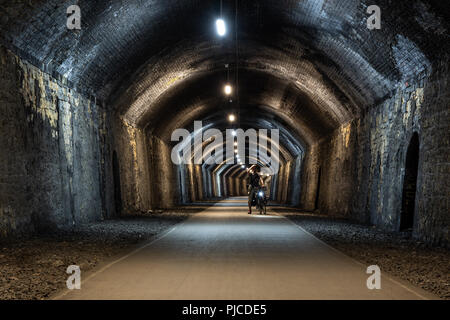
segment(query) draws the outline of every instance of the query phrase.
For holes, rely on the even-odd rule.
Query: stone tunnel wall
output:
[[[423,73],[396,90],[393,96],[378,106],[370,109],[365,115],[343,126],[334,132],[332,136],[320,145],[320,149],[315,156],[313,167],[321,166],[323,171],[319,201],[319,207],[321,211],[331,215],[344,215],[365,223],[370,223],[392,231],[399,230],[406,152],[414,131],[418,133],[420,142],[419,171],[417,186],[414,232],[415,236],[429,243],[450,245],[450,218],[449,214],[450,178],[450,131],[448,119],[450,118],[450,96],[448,63],[433,65],[433,72],[430,76]]]
[[[151,158],[150,159],[152,176],[150,178],[153,188],[153,208],[171,208],[181,203],[181,199],[180,197],[181,193],[180,190],[181,180],[179,167],[174,164],[171,159],[171,155],[172,147],[157,137],[151,136],[150,150],[149,154]]]
[[[127,214],[139,212],[146,212],[151,208],[152,198],[151,200],[152,191],[149,183],[151,174],[149,169],[148,148],[147,138],[143,131],[127,124],[118,117],[114,117],[113,125],[114,141],[114,150],[117,154],[119,167],[121,200],[121,210],[123,214]]]
[[[289,203],[294,206],[299,206],[300,202],[301,188],[301,170],[302,166],[301,166],[303,158],[302,156],[298,156],[294,159],[294,163],[292,175],[291,180],[292,178],[292,180],[289,185],[289,190],[288,194],[290,195]]]
[[[116,151],[119,159],[122,208],[122,214],[130,214],[142,212],[146,213],[150,210],[157,209],[171,208],[182,202],[180,188],[187,187],[184,194],[189,201],[192,194],[195,190],[189,188],[193,187],[190,183],[189,170],[185,167],[179,167],[173,164],[171,158],[171,147],[157,137],[147,133],[143,130],[129,125],[115,114],[113,122],[114,150]]]
[[[55,79],[29,63],[22,60],[10,51],[0,46],[0,203],[0,235],[5,236],[12,234],[29,233],[60,227],[67,227],[77,223],[101,219],[109,214],[103,205],[105,196],[103,187],[107,180],[102,165],[107,150],[100,147],[100,141],[105,141],[105,113],[96,103],[95,98],[89,98],[72,89],[62,80]]]
[[[183,185],[181,188],[185,190],[184,199],[183,203],[190,203],[204,199],[204,190],[203,183],[202,170],[201,165],[190,163],[192,164],[183,165],[183,169],[185,173],[184,176]],[[205,179],[209,179],[209,177],[205,177]]]
[[[320,148],[319,144],[314,144],[309,146],[305,153],[302,166],[300,179],[301,183],[301,189],[299,207],[307,211],[311,211],[316,209],[315,204],[316,194],[319,190],[318,189],[318,179],[320,164],[320,154],[319,152]]]
[[[351,213],[351,198],[353,191],[355,181],[354,172],[355,160],[354,162],[355,152],[355,135],[351,124],[347,124],[336,130],[335,133],[324,142],[318,146],[318,151],[321,160],[315,164],[317,173],[313,176],[315,188],[318,189],[313,195],[314,207],[319,210],[335,216],[349,216]],[[315,198],[317,191],[319,193],[317,201]],[[320,169],[320,184],[319,181],[319,167]]]

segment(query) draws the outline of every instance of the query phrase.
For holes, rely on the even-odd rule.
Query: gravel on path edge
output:
[[[38,300],[47,299],[66,289],[66,281],[69,276],[66,272],[68,265],[78,265],[83,273],[91,270],[107,259],[135,248],[139,243],[153,239],[192,215],[194,211],[178,211],[160,212],[149,215],[138,215],[121,218],[83,224],[71,230],[59,230],[53,234],[31,236],[26,238],[4,239],[0,240],[0,300]]]

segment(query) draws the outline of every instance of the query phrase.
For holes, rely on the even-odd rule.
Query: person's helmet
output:
[[[260,166],[256,164],[254,164],[251,168],[252,171],[255,172],[259,173],[261,170]]]

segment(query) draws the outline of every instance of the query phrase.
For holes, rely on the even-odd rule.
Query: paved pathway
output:
[[[58,298],[67,299],[420,299],[434,297],[424,291],[382,276],[382,290],[369,290],[366,285],[367,278],[366,267],[328,246],[285,218],[274,214],[263,216],[246,214],[245,199],[233,198],[213,206],[189,219],[161,237],[118,260],[112,262],[85,276],[81,289],[62,293]]]

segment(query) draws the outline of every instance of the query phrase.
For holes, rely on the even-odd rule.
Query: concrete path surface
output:
[[[248,215],[244,199],[234,198],[211,207],[180,224],[161,237],[145,245],[122,258],[105,265],[83,278],[80,290],[66,291],[59,295],[57,299],[424,299],[435,297],[423,291],[395,280],[382,274],[380,290],[369,290],[365,284],[369,275],[365,273],[367,266],[360,264],[328,246],[282,216],[271,214],[264,216]]]

